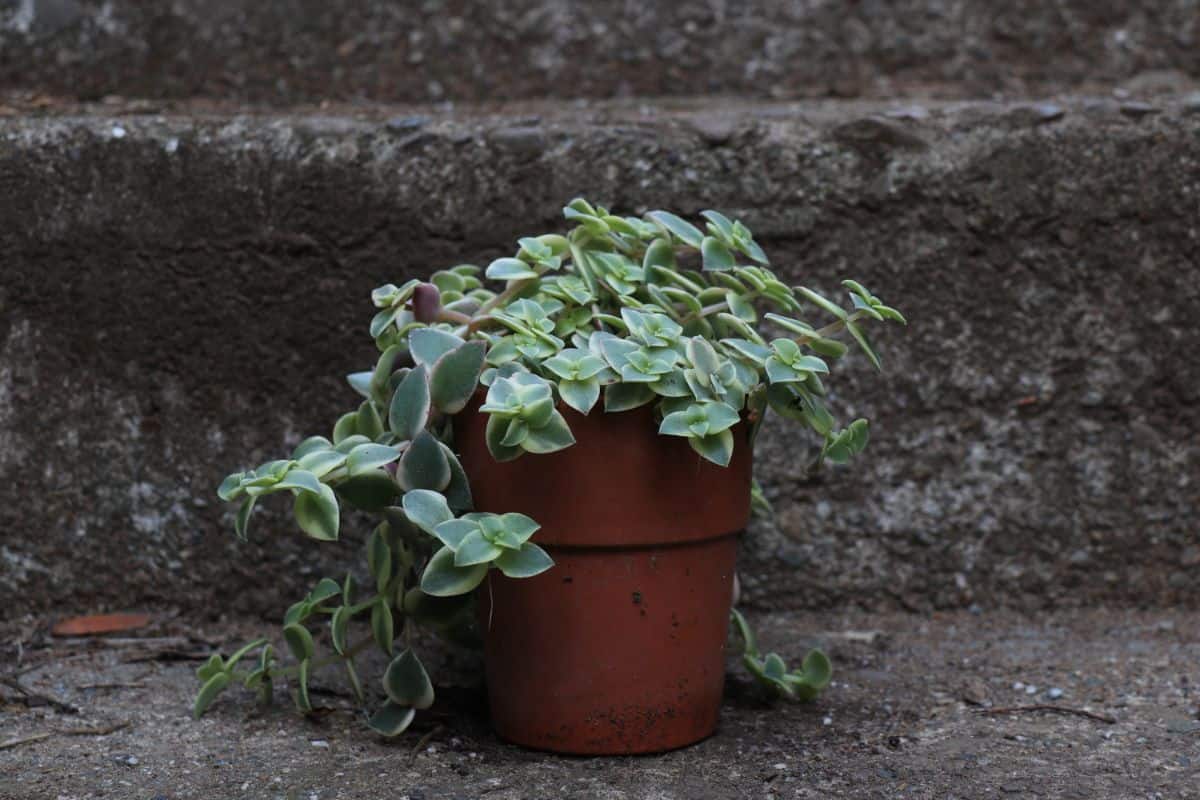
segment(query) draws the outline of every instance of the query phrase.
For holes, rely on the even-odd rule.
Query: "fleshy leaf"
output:
[[[434,535],[436,527],[442,523],[453,518],[445,498],[440,494],[434,491],[420,489],[407,492],[402,499],[402,505],[406,515],[411,522],[427,533]]]
[[[461,346],[465,341],[446,331],[434,328],[417,328],[409,333],[409,347],[416,364],[432,367],[442,355]]]
[[[454,565],[455,552],[448,547],[443,547],[433,557],[427,565],[421,579],[421,589],[427,594],[437,597],[444,597],[465,594],[475,589],[485,579],[488,569],[488,564],[480,564],[464,567],[458,567]]]
[[[294,658],[300,661],[304,661],[312,657],[314,650],[314,646],[311,634],[303,625],[293,623],[284,627],[283,634],[286,642]]]
[[[339,505],[334,491],[327,485],[321,484],[318,492],[301,492],[296,496],[293,507],[293,514],[300,528],[311,538],[324,541],[333,541],[337,539],[340,525]]]
[[[415,709],[394,704],[395,703],[387,702],[369,718],[368,725],[374,731],[384,736],[390,737],[399,735],[407,729],[415,717]]]
[[[202,716],[219,694],[227,687],[231,680],[231,674],[223,671],[215,674],[207,679],[196,696],[193,707],[193,717],[197,719]]]
[[[455,567],[466,567],[481,564],[486,564],[497,558],[501,554],[502,549],[486,539],[478,529],[469,533],[463,538],[455,549],[454,563]]]
[[[518,550],[504,550],[495,563],[502,573],[511,578],[527,578],[541,573],[552,567],[554,563],[550,556],[541,548],[531,542],[527,542]]]
[[[418,709],[427,709],[432,705],[435,697],[434,688],[424,667],[411,649],[406,649],[390,662],[383,678],[383,686],[390,701],[396,705],[412,707]]]
[[[486,348],[486,342],[477,340],[468,343],[442,356],[433,367],[429,383],[430,395],[433,405],[445,414],[456,414],[464,408],[477,387],[479,375],[482,369]]]
[[[389,409],[389,426],[395,436],[401,440],[411,440],[419,431],[424,429],[430,413],[431,399],[426,366],[420,365],[406,374],[392,397]]]
[[[397,479],[406,491],[421,489],[440,491],[446,488],[451,479],[451,470],[445,454],[437,438],[427,431],[422,429],[412,441],[401,459],[397,472]]]
[[[350,476],[355,476],[375,470],[400,458],[402,452],[391,446],[371,443],[357,446],[348,454],[346,461],[347,471]]]

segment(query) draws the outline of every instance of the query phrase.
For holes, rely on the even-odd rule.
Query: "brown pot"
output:
[[[479,511],[525,513],[542,525],[533,538],[553,556],[556,567],[532,579],[512,580],[493,570],[478,592],[493,726],[503,738],[522,745],[571,754],[618,754],[658,752],[690,744],[709,736],[716,728],[724,680],[724,661],[738,533],[749,517],[752,456],[744,425],[738,425],[732,463],[725,469],[700,458],[682,438],[659,436],[651,406],[610,415],[595,409],[588,417],[561,407],[577,441],[574,446],[550,455],[526,454],[511,462],[494,462],[485,443],[486,415],[476,413],[478,400],[456,419],[456,442]]]

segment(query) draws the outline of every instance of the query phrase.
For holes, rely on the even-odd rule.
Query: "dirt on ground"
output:
[[[410,731],[391,741],[371,734],[334,674],[316,679],[318,712],[306,718],[294,712],[280,687],[273,707],[258,708],[247,691],[231,690],[198,722],[188,716],[197,659],[214,641],[229,649],[241,637],[270,627],[254,620],[227,621],[198,629],[179,616],[117,639],[61,639],[44,634],[48,620],[28,618],[7,628],[0,688],[0,799],[47,798],[292,798],[315,799],[570,798],[716,800],[726,798],[1200,798],[1200,616],[1181,612],[1091,609],[1030,617],[1011,612],[922,614],[811,613],[755,616],[763,644],[797,660],[814,642],[826,647],[836,664],[836,681],[816,703],[770,705],[731,663],[721,726],[716,736],[690,748],[650,757],[574,758],[527,751],[498,740],[488,728],[484,695],[474,680],[473,659],[447,652],[438,657],[439,702]]]

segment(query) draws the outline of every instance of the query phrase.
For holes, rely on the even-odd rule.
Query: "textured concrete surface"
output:
[[[1094,610],[1025,617],[1010,613],[912,615],[844,613],[757,616],[764,643],[793,659],[814,639],[829,649],[838,667],[834,685],[815,704],[767,707],[735,672],[728,683],[719,732],[695,747],[661,755],[631,758],[563,758],[525,751],[498,741],[488,728],[475,672],[467,662],[438,666],[439,702],[404,735],[389,742],[370,733],[344,693],[340,673],[317,676],[316,713],[304,720],[293,711],[280,686],[274,708],[259,709],[245,690],[229,690],[199,723],[188,717],[195,662],[148,660],[162,644],[126,638],[122,644],[46,638],[37,622],[22,627],[23,661],[5,635],[5,660],[23,674],[0,688],[0,747],[48,733],[48,737],[0,749],[0,799],[13,800],[52,798],[236,798],[346,800],[361,798],[532,800],[719,800],[825,798],[944,800],[951,798],[1195,799],[1200,796],[1200,634],[1196,616],[1176,611],[1137,612]],[[229,621],[205,629],[183,616],[156,633],[227,636],[254,631]],[[1027,708],[1041,704],[1094,713],[1098,718]],[[69,703],[78,713],[63,713],[43,704],[47,698]],[[69,735],[124,726],[106,735]]]
[[[168,98],[206,96],[276,104],[330,100],[399,102],[512,100],[516,98],[723,94],[754,97],[899,96],[934,86],[945,97],[1027,96],[1125,81],[1141,88],[1200,77],[1200,17],[1195,0],[808,0],[589,2],[578,0],[406,0],[176,0],[154,3],[125,0],[0,0],[0,89],[24,89],[82,99],[116,95]]]
[[[719,113],[692,105],[608,104],[570,113],[532,106],[520,115],[393,109],[355,115],[61,116],[0,122],[0,479],[7,488],[0,510],[0,579],[6,609],[116,607],[159,601],[209,610],[281,611],[293,593],[358,558],[356,533],[338,545],[315,547],[291,531],[280,506],[257,518],[251,546],[237,546],[213,489],[226,471],[273,457],[308,433],[322,431],[353,398],[339,376],[371,364],[368,291],[379,283],[508,252],[519,234],[558,228],[560,205],[580,193],[624,211],[722,209],[747,221],[788,278],[831,291],[840,276],[853,275],[906,312],[913,325],[880,336],[887,373],[877,377],[861,359],[845,364],[836,381],[836,412],[874,418],[873,444],[857,465],[808,479],[806,439],[775,424],[763,436],[758,472],[778,510],[776,522],[756,525],[746,539],[743,579],[749,602],[774,606],[1043,607],[1096,602],[1193,603],[1200,594],[1200,535],[1194,517],[1200,495],[1200,334],[1195,327],[1200,244],[1200,116],[1187,98],[1166,98],[1153,107],[1087,99],[1035,104],[930,104],[898,114],[871,103],[728,105]]]

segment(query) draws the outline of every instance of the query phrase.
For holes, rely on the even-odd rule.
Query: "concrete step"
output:
[[[291,531],[283,507],[257,518],[250,546],[237,545],[214,488],[226,471],[273,457],[308,433],[323,431],[353,396],[339,376],[373,363],[366,327],[371,287],[463,261],[482,263],[511,249],[517,235],[558,228],[562,203],[580,193],[622,211],[723,209],[752,226],[780,271],[794,282],[831,290],[840,276],[855,276],[905,311],[912,325],[880,336],[886,374],[851,359],[836,380],[836,412],[874,419],[871,450],[852,467],[805,479],[806,437],[774,423],[763,437],[757,470],[779,512],[774,523],[755,523],[746,540],[743,580],[749,602],[783,607],[843,604],[913,607],[1194,602],[1199,595],[1200,340],[1194,311],[1200,299],[1200,116],[1186,98],[1165,98],[1156,107],[1085,98],[1021,104],[935,103],[902,111],[872,103],[607,103],[576,109],[530,104],[510,113],[465,107],[440,113],[393,107],[354,114],[63,115],[0,120],[0,478],[8,488],[0,508],[0,577],[8,613],[63,604],[116,607],[159,600],[196,608],[283,609],[291,593],[359,558],[352,543],[314,548]]]
[[[120,95],[160,98],[214,97],[273,104],[363,100],[391,102],[512,100],[517,98],[724,94],[761,97],[894,96],[932,91],[946,97],[1017,96],[1130,82],[1135,87],[1200,78],[1200,28],[1193,0],[1086,0],[999,2],[992,0],[917,0],[797,3],[792,1],[588,3],[581,0],[511,0],[505,3],[366,0],[222,0],[175,0],[170,3],[104,0],[6,0],[0,3],[0,89],[23,89],[81,99]]]

